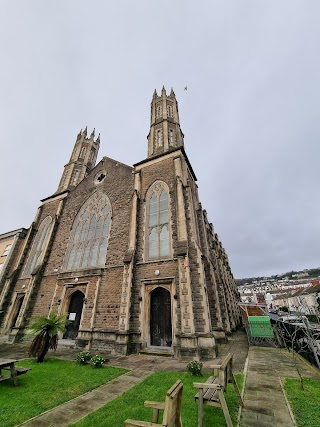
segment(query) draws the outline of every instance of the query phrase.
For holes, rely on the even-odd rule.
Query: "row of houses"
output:
[[[277,297],[272,300],[272,308],[277,309],[281,307],[287,307],[289,311],[293,311],[298,312],[305,315],[310,314],[319,315],[320,309],[320,282],[317,278],[317,280],[312,280],[311,285],[307,286],[309,287],[302,288],[292,293],[287,293]]]

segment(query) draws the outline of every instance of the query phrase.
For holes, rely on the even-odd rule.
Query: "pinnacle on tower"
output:
[[[95,134],[95,128],[93,128],[93,131],[91,133],[90,138],[94,138]]]
[[[163,84],[162,91],[162,96],[165,95],[166,95],[166,90]]]
[[[171,88],[170,97],[171,97],[175,98],[175,94],[173,90],[173,88]]]
[[[87,137],[87,126],[86,126],[83,132],[83,136],[86,137]]]
[[[97,139],[96,138],[96,143],[100,143],[100,134],[99,132]]]
[[[155,88],[153,95],[153,99],[154,99],[158,97],[156,89]]]

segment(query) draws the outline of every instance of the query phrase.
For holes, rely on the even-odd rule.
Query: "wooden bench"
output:
[[[24,374],[31,370],[32,370],[32,368],[28,368],[20,366],[15,366],[15,368],[17,376]]]
[[[166,394],[165,402],[159,402],[145,401],[144,404],[145,407],[149,407],[153,409],[153,418],[152,422],[139,421],[128,419],[125,422],[125,427],[182,427],[181,414],[181,408],[182,398],[183,384],[179,379],[168,391]],[[163,419],[162,423],[159,423],[159,411],[163,409]]]
[[[230,415],[224,395],[227,391],[227,387],[228,383],[232,382],[234,386],[240,405],[243,406],[243,401],[232,370],[232,362],[233,356],[229,353],[214,365],[209,366],[214,369],[215,376],[210,376],[205,383],[194,383],[194,387],[198,388],[198,392],[195,396],[195,399],[198,404],[198,427],[203,427],[203,405],[205,404],[222,408],[225,418],[228,427],[233,427]]]

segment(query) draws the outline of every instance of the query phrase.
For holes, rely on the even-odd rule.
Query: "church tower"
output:
[[[58,187],[57,193],[63,192],[66,189],[75,187],[81,181],[86,177],[88,173],[95,165],[100,143],[100,133],[95,141],[95,131],[94,128],[89,138],[87,136],[87,126],[82,133],[82,129],[77,137],[75,145],[69,161],[64,167],[64,171]]]
[[[159,97],[155,89],[151,104],[151,128],[148,137],[148,157],[152,157],[159,154],[162,154],[175,148],[184,146],[184,136],[180,128],[178,105],[175,95],[172,89],[169,96],[167,96],[164,86]]]

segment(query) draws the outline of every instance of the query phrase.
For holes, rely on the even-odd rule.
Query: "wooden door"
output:
[[[77,337],[80,324],[82,311],[83,307],[84,294],[80,291],[76,291],[72,296],[70,302],[68,312],[68,318],[70,322],[66,327],[67,330],[63,338],[70,339],[74,339]]]
[[[158,287],[151,293],[150,298],[150,344],[153,346],[171,347],[172,343],[172,335],[171,312],[171,299],[170,292],[162,287]]]
[[[10,329],[11,329],[15,326],[20,313],[21,309],[25,296],[25,294],[20,295],[18,294],[14,304],[13,314]]]

